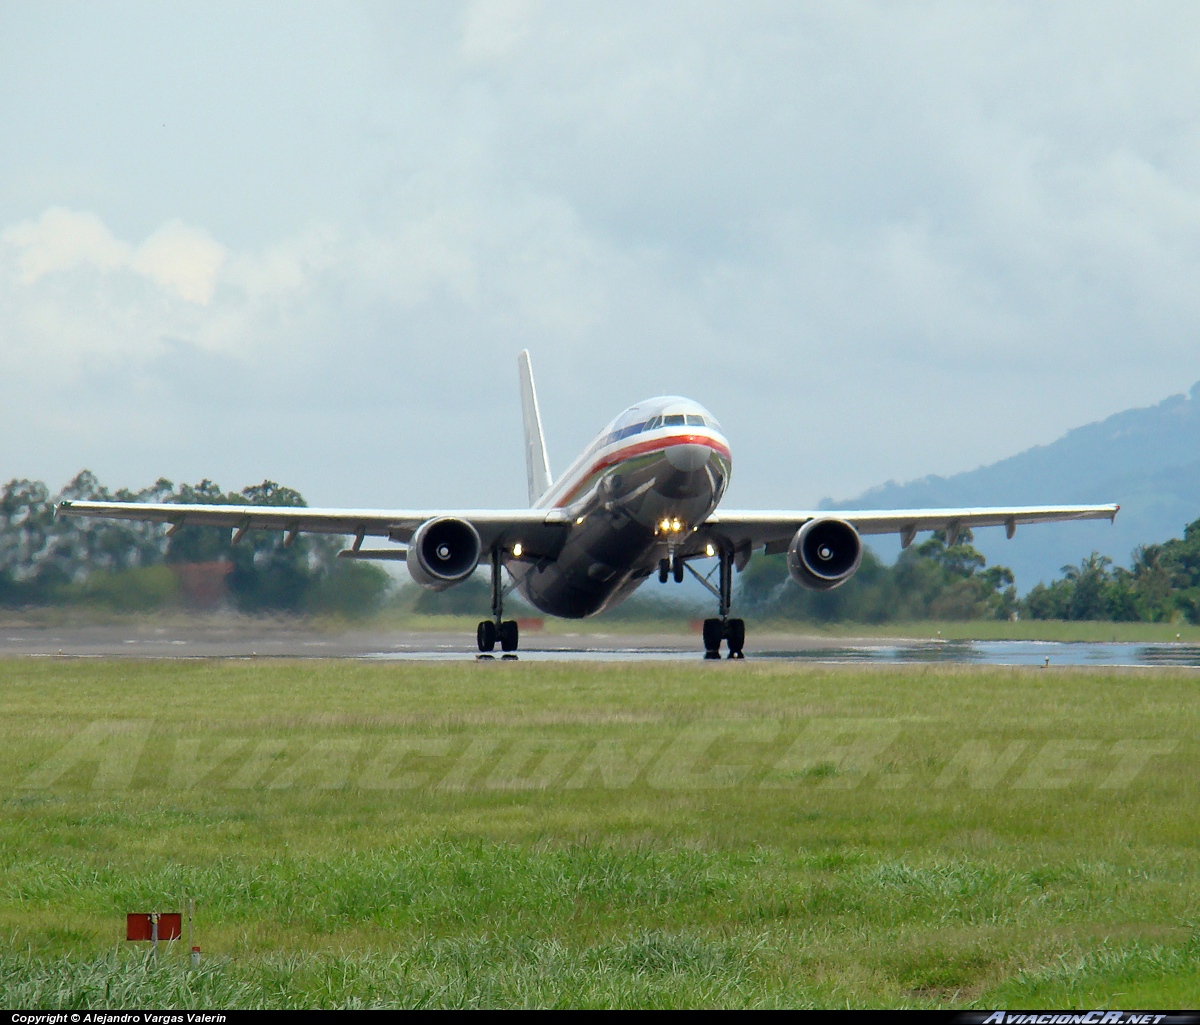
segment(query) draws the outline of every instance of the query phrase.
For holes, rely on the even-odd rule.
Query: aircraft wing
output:
[[[1115,504],[1088,506],[1023,506],[1019,507],[851,511],[835,510],[786,512],[782,511],[717,511],[708,517],[699,532],[724,540],[736,549],[746,550],[765,545],[768,554],[783,552],[798,529],[811,519],[822,517],[836,517],[852,524],[861,535],[898,533],[905,548],[920,531],[945,530],[953,540],[961,530],[989,526],[1004,526],[1010,538],[1018,525],[1037,523],[1092,519],[1114,519],[1120,507]]]
[[[236,532],[257,529],[285,532],[292,536],[304,532],[356,536],[356,547],[365,536],[384,537],[393,542],[407,543],[422,523],[439,516],[453,516],[470,522],[477,529],[485,551],[498,541],[521,541],[529,552],[555,551],[564,534],[568,518],[561,510],[547,509],[491,510],[367,510],[249,505],[161,504],[67,500],[58,505],[59,515],[133,520],[169,524],[175,529],[185,526],[206,526],[227,528]]]

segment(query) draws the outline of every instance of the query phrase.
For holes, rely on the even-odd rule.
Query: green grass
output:
[[[1189,672],[705,664],[370,663],[341,661],[31,659],[0,661],[0,1002],[20,1007],[245,1006],[1193,1006],[1200,1002],[1200,857],[1196,850],[1200,676]],[[125,911],[178,910],[183,895],[195,898],[203,968],[189,971],[183,951],[166,950],[156,967],[122,938]]]

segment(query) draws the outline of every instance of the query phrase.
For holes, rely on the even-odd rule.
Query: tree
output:
[[[305,535],[289,546],[283,533],[251,531],[234,547],[229,530],[187,526],[169,535],[164,524],[55,516],[56,504],[65,499],[194,504],[258,504],[302,507],[307,503],[298,492],[269,480],[230,494],[208,479],[178,488],[165,478],[140,491],[109,491],[89,471],[83,471],[53,498],[42,481],[12,480],[0,492],[0,604],[12,606],[68,601],[128,609],[158,607],[179,589],[160,568],[199,563],[224,563],[229,566],[228,581],[231,602],[242,611],[335,611],[350,615],[378,607],[391,582],[379,566],[349,565],[336,557],[339,546],[336,538]]]
[[[945,532],[938,532],[928,539],[903,551],[894,566],[888,567],[867,547],[858,573],[841,587],[825,592],[806,591],[790,581],[784,556],[756,557],[741,576],[739,600],[761,615],[777,615],[818,622],[846,620],[868,623],[933,618],[959,619],[1007,618],[1017,606],[1012,572],[1003,566],[986,568],[986,558],[970,545],[971,533],[964,530],[954,545],[948,545]]]

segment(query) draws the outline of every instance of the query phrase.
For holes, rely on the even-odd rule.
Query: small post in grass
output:
[[[200,964],[200,958],[201,952],[199,946],[195,944],[194,927],[194,901],[190,896],[187,900],[188,928],[188,942],[190,950],[190,963],[193,968],[198,968]]]

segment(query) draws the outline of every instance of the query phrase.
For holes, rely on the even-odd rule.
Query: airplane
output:
[[[821,591],[839,587],[853,576],[863,557],[863,535],[897,534],[906,549],[919,532],[941,530],[952,547],[962,530],[1002,525],[1011,539],[1018,524],[1091,519],[1116,519],[1118,504],[857,511],[729,511],[718,508],[731,479],[731,448],[717,420],[701,404],[680,396],[658,396],[630,406],[600,432],[557,481],[552,478],[528,350],[518,356],[529,508],[512,510],[373,510],[62,501],[58,510],[62,515],[137,520],[170,524],[168,535],[186,525],[231,528],[234,545],[251,529],[282,531],[290,545],[302,531],[353,536],[353,545],[338,554],[347,559],[403,560],[415,582],[436,592],[468,580],[483,562],[491,571],[491,618],[478,623],[476,641],[480,653],[518,650],[518,622],[503,619],[504,598],[515,588],[533,607],[555,617],[583,618],[617,606],[650,577],[681,583],[690,571],[716,598],[717,615],[704,621],[702,635],[705,658],[719,658],[722,641],[730,659],[744,658],[745,620],[732,618],[733,572],[744,570],[754,551],[785,555],[790,575],[801,587]],[[694,560],[717,558],[716,584],[690,565]],[[366,536],[386,538],[394,548],[362,548]]]

